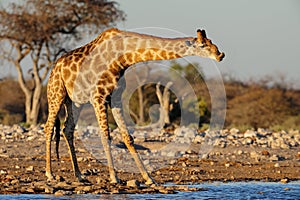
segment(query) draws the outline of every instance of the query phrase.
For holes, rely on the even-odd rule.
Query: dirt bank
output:
[[[18,131],[12,131],[12,134],[3,133],[0,142],[0,194],[17,193],[48,193],[58,195],[88,193],[173,193],[177,191],[197,190],[195,188],[179,187],[164,187],[160,184],[170,183],[181,184],[200,183],[206,181],[248,181],[252,180],[265,181],[288,182],[294,180],[300,180],[300,150],[298,145],[287,148],[272,148],[267,146],[243,145],[229,145],[213,146],[208,153],[199,155],[200,143],[193,143],[187,150],[171,158],[162,156],[156,159],[161,163],[165,163],[154,169],[152,168],[151,175],[158,184],[158,186],[147,187],[143,185],[143,181],[139,173],[134,171],[118,168],[118,173],[121,183],[116,185],[109,183],[108,171],[105,165],[105,158],[100,157],[96,154],[91,152],[82,139],[76,139],[76,146],[80,169],[87,177],[90,183],[78,183],[73,175],[71,165],[66,146],[63,140],[60,147],[61,157],[60,161],[55,160],[53,151],[53,171],[57,177],[57,181],[51,183],[46,181],[45,172],[45,144],[43,132],[40,127],[33,131],[23,130],[19,129],[18,134],[13,134]],[[151,140],[137,141],[137,146],[142,156],[153,149],[166,145],[165,141]],[[114,143],[114,148],[119,149],[126,153],[124,146],[116,140]],[[149,154],[145,161],[150,160],[146,164],[151,165],[151,161],[155,162],[155,158],[151,160],[151,155],[155,154]],[[134,186],[127,186],[129,180]]]

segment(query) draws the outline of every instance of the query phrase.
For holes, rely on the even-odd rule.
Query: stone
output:
[[[55,188],[61,188],[59,189],[63,188],[64,189],[71,188],[75,187],[72,185],[72,186],[68,183],[64,181],[63,181],[61,182],[60,182],[56,184],[55,183]]]
[[[280,182],[283,183],[288,183],[289,181],[289,179],[287,178],[283,178],[285,179],[281,179]]]
[[[174,165],[176,162],[176,160],[170,160],[169,164],[170,163],[172,165]]]
[[[238,150],[237,153],[238,155],[242,155],[244,153],[243,150]]]
[[[44,190],[46,194],[53,194],[54,192],[54,188],[47,186],[46,185]]]
[[[290,149],[290,146],[284,143],[283,142],[280,146],[281,149]]]
[[[0,157],[4,158],[8,158],[9,156],[9,155],[5,153],[6,154],[1,154],[0,152]]]
[[[229,140],[235,140],[236,136],[234,135],[228,135],[227,138]]]
[[[144,165],[146,165],[146,166],[150,164],[150,161],[151,160],[147,159],[143,161]]]
[[[30,166],[26,168],[26,171],[34,171],[34,167],[32,166]]]
[[[0,154],[7,153],[7,150],[3,148],[0,149]]]
[[[250,155],[251,158],[257,158],[258,156],[257,152],[253,151],[255,152],[251,152]]]
[[[230,134],[236,135],[240,133],[240,130],[236,128],[232,128],[232,130],[231,128],[229,132],[232,133]]]
[[[78,162],[82,162],[86,160],[85,159],[84,157],[78,157],[77,160]]]
[[[203,139],[204,138],[199,135],[198,135],[194,138],[193,143],[199,144],[202,143]]]
[[[277,168],[281,166],[280,165],[279,163],[275,163],[274,166],[275,167]]]
[[[139,187],[140,185],[140,184],[135,178],[134,180],[131,180],[127,181],[127,184],[125,184],[129,187]]]
[[[28,138],[27,136],[27,141],[32,141],[36,140],[37,137],[35,136],[29,136]]]
[[[270,155],[269,151],[266,150],[262,150],[261,153],[263,156],[270,156]]]
[[[209,155],[207,154],[203,154],[201,158],[204,159],[208,159],[209,157]]]
[[[26,191],[26,193],[35,193],[34,189],[32,188],[27,188]]]
[[[175,157],[177,152],[175,151],[170,151],[165,155],[168,157]],[[148,162],[148,164],[149,164],[149,163]]]
[[[225,163],[225,167],[230,167],[232,165],[229,163]]]
[[[86,193],[91,192],[93,190],[93,186],[83,186],[83,187],[78,190],[80,190],[85,192]]]
[[[10,182],[12,185],[19,184],[21,182],[17,179],[15,179]]]
[[[273,154],[270,158],[270,161],[278,161],[279,160],[279,156],[274,154],[274,156]]]
[[[82,148],[78,148],[78,150],[77,151],[81,153],[85,153],[86,151],[86,150]]]
[[[253,140],[251,138],[247,138],[245,141],[245,145],[246,144],[248,145],[253,144]]]
[[[59,196],[72,195],[73,194],[72,191],[69,191],[59,190],[54,193],[55,196]]]
[[[244,134],[244,138],[253,138],[257,137],[257,132],[251,130],[247,130]]]

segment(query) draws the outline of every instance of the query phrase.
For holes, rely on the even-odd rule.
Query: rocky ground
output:
[[[143,186],[143,181],[119,136],[118,130],[114,130],[112,134],[113,141],[112,146],[114,160],[121,184],[110,184],[104,154],[96,128],[92,127],[87,127],[76,132],[76,148],[80,169],[86,176],[90,183],[78,183],[73,175],[71,164],[65,142],[61,141],[60,148],[61,159],[57,161],[53,150],[53,170],[56,176],[56,182],[47,182],[45,175],[45,138],[42,127],[26,129],[18,125],[10,126],[0,125],[0,194],[23,193],[45,193],[59,195],[91,193],[95,194],[112,193],[174,193],[178,191],[191,191],[200,189],[179,185],[199,183],[206,181],[248,181],[252,180],[265,181],[280,181],[284,183],[295,180],[300,180],[300,130],[274,132],[262,129],[255,130],[249,130],[243,133],[236,129],[216,131],[198,131],[184,127],[159,131],[155,130],[140,130],[132,132],[136,147],[146,167],[156,182],[156,186]],[[162,186],[167,183],[177,186]]]

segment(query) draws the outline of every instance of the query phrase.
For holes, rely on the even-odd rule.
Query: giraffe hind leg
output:
[[[56,156],[58,161],[59,161],[59,151],[60,135],[60,121],[58,117],[57,117],[55,121],[55,125],[54,123],[55,129],[55,133],[53,137],[53,138],[55,141],[56,149],[55,147],[56,152]]]
[[[87,182],[86,178],[81,173],[79,169],[75,151],[74,142],[74,134],[75,126],[76,124],[80,113],[81,107],[78,107],[72,103],[72,101],[68,98],[65,103],[65,105],[67,113],[67,117],[65,123],[65,127],[63,133],[64,133],[64,137],[66,141],[71,159],[74,172],[74,174],[80,182]]]

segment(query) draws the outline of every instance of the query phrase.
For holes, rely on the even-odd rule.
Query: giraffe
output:
[[[59,58],[51,72],[48,82],[47,89],[48,108],[49,112],[47,121],[44,129],[46,136],[46,175],[49,181],[54,179],[51,166],[51,140],[56,123],[59,110],[64,106],[67,114],[63,135],[66,141],[68,147],[75,176],[80,181],[87,181],[80,171],[77,162],[74,145],[74,131],[82,105],[89,102],[93,105],[98,123],[101,131],[101,139],[107,160],[111,184],[119,182],[114,168],[111,151],[110,142],[111,141],[107,119],[107,108],[110,104],[110,96],[113,91],[121,95],[124,88],[117,86],[117,82],[127,68],[135,63],[154,60],[167,60],[179,58],[187,56],[197,56],[209,58],[220,61],[225,57],[224,53],[219,52],[218,48],[207,38],[204,30],[197,30],[197,37],[169,38],[165,38],[125,31],[114,28],[112,28],[104,31],[91,42],[68,53]],[[155,183],[145,168],[133,144],[133,139],[128,132],[122,114],[122,105],[120,101],[112,109],[112,113],[119,128],[124,142],[128,150],[134,159],[139,170],[148,185]]]

